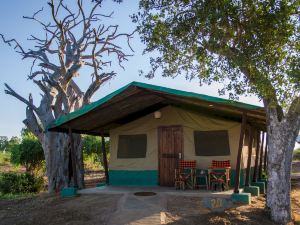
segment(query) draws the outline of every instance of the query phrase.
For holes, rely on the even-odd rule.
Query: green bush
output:
[[[44,155],[42,147],[38,140],[32,133],[23,131],[21,144],[18,144],[14,145],[11,149],[11,160],[10,158],[11,163],[15,164],[16,165],[21,165],[25,167],[27,172],[33,172],[37,169],[38,171],[42,166],[44,159]]]
[[[83,155],[85,167],[86,169],[90,169],[92,170],[97,169],[101,169],[103,166],[103,162],[102,145],[101,138],[99,137],[92,136],[88,135],[84,135],[82,136],[83,150]],[[105,146],[108,159],[109,159],[109,141],[105,141]]]
[[[293,156],[293,160],[300,160],[300,149],[296,149],[298,150],[294,150]]]
[[[34,175],[27,173],[17,174],[19,173],[15,173],[9,172],[11,173],[4,173],[0,174],[0,191],[2,194],[6,194],[13,193],[11,194],[26,193],[35,193],[40,191],[43,187],[44,182],[42,177],[35,177]]]
[[[0,151],[0,166],[6,166],[10,164],[10,153],[6,152],[6,153]]]

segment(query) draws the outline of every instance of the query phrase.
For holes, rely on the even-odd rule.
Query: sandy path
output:
[[[119,200],[117,210],[111,217],[111,218],[108,222],[109,225],[154,225],[163,224],[162,217],[165,206],[165,199],[164,195],[159,194],[152,196],[136,196],[132,193],[128,193],[123,195],[123,197]]]

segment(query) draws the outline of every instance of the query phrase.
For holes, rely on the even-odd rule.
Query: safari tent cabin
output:
[[[72,128],[72,132],[96,135],[103,135],[110,138],[110,157],[108,163],[109,185],[174,186],[174,172],[178,164],[179,159],[190,160],[196,160],[197,168],[205,170],[211,166],[212,160],[230,160],[231,166],[231,182],[233,186],[235,179],[235,168],[239,162],[241,166],[240,183],[244,183],[244,171],[247,166],[249,139],[253,139],[252,145],[251,164],[254,168],[260,136],[259,131],[265,131],[266,126],[264,109],[260,107],[243,103],[205,95],[162,87],[143,83],[133,82],[109,95],[74,112],[60,118],[53,123],[49,130],[54,131],[68,132]],[[242,153],[241,158],[237,158],[239,149]],[[247,119],[242,126],[242,118]],[[242,138],[242,146],[238,145]],[[241,138],[241,132],[245,134]]]

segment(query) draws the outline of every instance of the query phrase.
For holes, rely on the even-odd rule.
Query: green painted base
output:
[[[259,188],[260,187],[252,186],[245,186],[244,189],[244,193],[251,193],[252,196],[259,196],[260,191]]]
[[[61,197],[75,197],[77,194],[77,188],[71,187],[65,187],[67,188],[63,188],[60,193],[61,195]]]
[[[259,187],[260,193],[261,194],[265,194],[265,189],[266,191],[265,186],[265,182],[252,182],[252,184],[250,185],[254,186]]]
[[[232,201],[235,203],[251,204],[251,194],[249,193],[233,193],[231,196]]]
[[[121,170],[110,170],[109,173],[109,185],[120,186],[157,186],[158,184],[158,171],[156,170],[141,170],[137,171]]]
[[[258,179],[259,182],[264,182],[265,184],[265,190],[267,190],[267,179],[265,178],[263,179]]]
[[[156,186],[158,185],[158,181],[159,175],[157,170],[136,170],[138,171],[132,170],[109,170],[109,185],[118,186]],[[235,183],[235,170],[231,170],[230,173],[230,186],[233,187]],[[240,177],[240,187],[244,187],[245,177],[245,170],[241,170]],[[205,179],[201,178],[198,181],[200,185],[202,185],[206,184],[206,183]],[[208,171],[207,170],[203,169],[207,175]],[[196,173],[200,173],[200,168],[198,172]]]
[[[106,186],[106,183],[102,182],[103,183],[98,183],[97,182],[96,187],[101,187]]]

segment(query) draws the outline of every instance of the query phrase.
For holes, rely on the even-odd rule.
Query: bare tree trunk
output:
[[[69,177],[69,140],[66,134],[51,132],[46,132],[44,135],[44,139],[43,146],[45,157],[47,170],[48,182],[48,192],[59,191],[63,187],[67,187],[73,179],[70,182]],[[81,139],[80,135],[74,135],[74,148],[76,155],[76,169],[77,167],[76,174],[79,188],[84,188],[83,160],[81,146]]]
[[[267,206],[270,208],[273,221],[283,224],[290,222],[292,218],[290,199],[291,183],[291,170],[293,151],[295,144],[295,139],[299,132],[300,120],[299,118],[295,117],[295,119],[284,119],[280,122],[274,123],[274,118],[270,119],[273,123],[269,123],[268,130],[268,174],[267,197]],[[271,113],[270,117],[274,117]]]
[[[122,62],[132,55],[127,53],[119,46],[121,38],[127,42],[127,46],[133,51],[130,45],[130,41],[135,31],[130,34],[118,32],[118,25],[105,25],[100,22],[102,17],[111,18],[112,14],[106,15],[99,12],[102,6],[102,1],[92,1],[92,8],[86,9],[82,0],[72,1],[72,10],[74,5],[76,13],[72,12],[65,1],[58,1],[50,0],[47,5],[51,7],[49,12],[52,17],[50,21],[43,22],[39,15],[43,9],[37,11],[31,16],[25,16],[24,18],[36,22],[41,26],[44,33],[43,37],[30,36],[30,41],[34,42],[34,49],[25,50],[16,39],[7,39],[0,33],[1,40],[10,46],[14,45],[14,49],[25,59],[33,60],[28,78],[41,89],[42,97],[39,106],[35,105],[31,95],[26,99],[13,90],[9,85],[5,84],[5,93],[14,97],[27,105],[24,123],[32,133],[36,135],[43,147],[46,163],[49,184],[48,188],[49,192],[57,191],[66,186],[74,184],[74,179],[70,154],[70,142],[67,134],[47,132],[47,128],[55,119],[74,111],[87,104],[101,85],[116,75],[111,66],[113,59],[124,69]],[[76,175],[79,189],[84,187],[84,173],[81,136],[76,134],[72,134],[75,155]],[[90,68],[91,82],[84,92],[75,82],[73,78],[79,76],[81,67]]]

